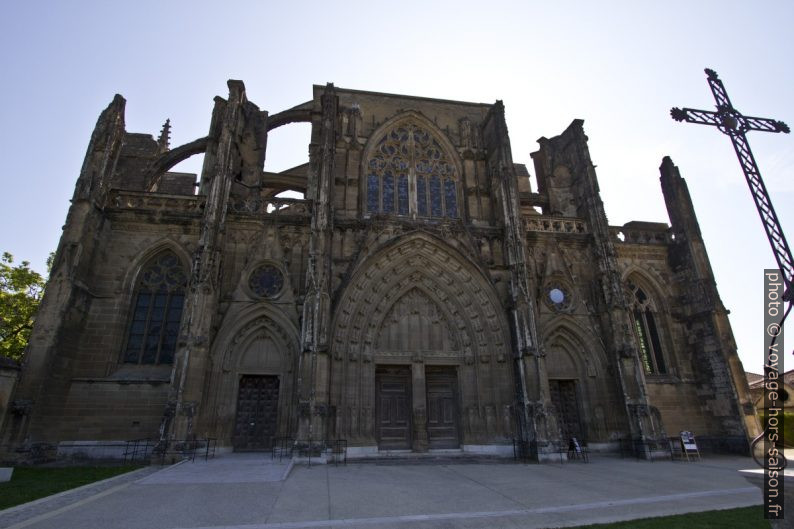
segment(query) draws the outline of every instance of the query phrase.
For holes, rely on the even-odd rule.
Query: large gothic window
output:
[[[629,281],[628,287],[632,297],[632,320],[642,362],[647,374],[662,374],[667,372],[666,366],[662,349],[659,331],[656,321],[655,308],[652,300],[643,289]]]
[[[459,217],[458,204],[458,178],[456,168],[439,142],[430,132],[415,124],[403,124],[392,129],[379,139],[367,162],[366,201],[366,212],[372,214],[382,213],[437,218],[455,218]]]
[[[135,290],[133,312],[124,353],[124,362],[136,364],[169,364],[173,363],[183,306],[187,277],[179,259],[173,252],[167,250],[158,254],[147,263],[141,271]]]

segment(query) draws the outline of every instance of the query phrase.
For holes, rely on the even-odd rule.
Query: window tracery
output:
[[[455,218],[459,217],[458,204],[458,178],[455,165],[437,139],[430,132],[415,124],[402,124],[388,131],[377,143],[366,164],[367,175],[366,210],[369,214],[383,213],[404,216],[413,215],[436,218]]]
[[[256,268],[249,277],[249,287],[253,293],[262,298],[272,298],[277,297],[282,290],[284,285],[284,276],[279,268],[271,264],[266,264]]]
[[[183,307],[187,276],[179,258],[169,249],[158,254],[147,263],[140,273],[135,291],[133,312],[124,353],[124,362],[136,364],[172,364],[174,356]]]
[[[632,315],[633,324],[641,359],[646,373],[651,374],[661,374],[668,373],[661,344],[660,335],[655,316],[656,311],[653,301],[644,290],[632,282],[627,285],[631,295]]]

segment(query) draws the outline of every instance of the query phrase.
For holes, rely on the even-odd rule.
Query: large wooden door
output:
[[[410,449],[412,433],[411,426],[411,375],[409,366],[395,366],[393,367],[379,367],[376,372],[376,388],[378,432],[378,443],[379,449],[389,450]]]
[[[576,382],[573,380],[549,380],[549,384],[551,400],[557,411],[562,435],[565,440],[575,437],[580,440],[584,438],[581,423],[576,388]]]
[[[458,426],[457,375],[454,367],[433,368],[427,367],[425,373],[426,379],[427,413],[428,420],[427,425],[429,448],[433,449],[442,448],[456,448],[460,447]]]
[[[278,376],[264,375],[243,375],[240,381],[237,406],[235,429],[233,439],[233,446],[236,451],[255,450],[266,450],[271,448],[272,438],[276,433],[278,413],[279,380]]]

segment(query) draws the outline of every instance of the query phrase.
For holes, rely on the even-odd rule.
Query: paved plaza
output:
[[[750,458],[710,457],[700,462],[651,462],[603,456],[592,457],[590,463],[538,464],[456,459],[350,462],[346,465],[293,465],[261,454],[228,454],[209,461],[186,462],[166,468],[151,467],[0,512],[0,527],[42,529],[288,529],[319,528],[350,529],[532,528],[559,527],[761,504],[761,491],[747,482],[736,470],[754,466]]]

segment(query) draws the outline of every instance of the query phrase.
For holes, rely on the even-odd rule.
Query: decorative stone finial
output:
[[[169,150],[170,146],[170,129],[171,131],[170,119],[167,119],[164,124],[160,133],[158,140],[158,144],[160,152],[165,152]]]

